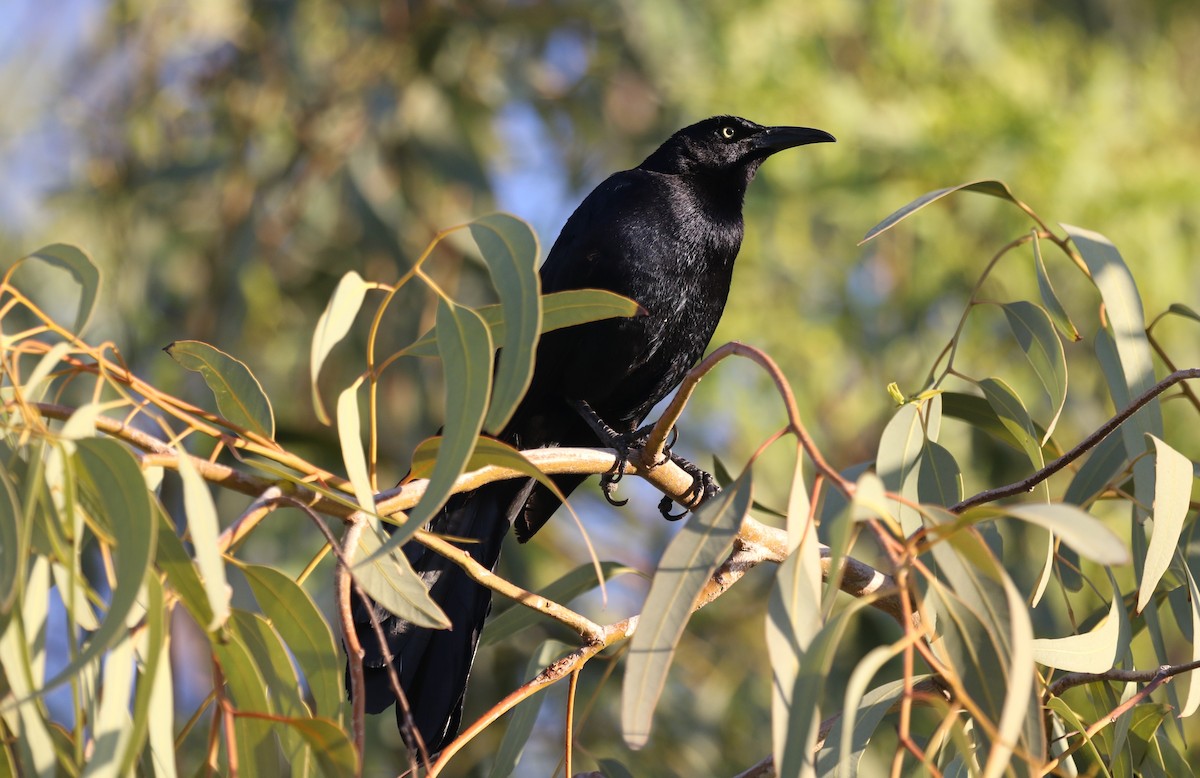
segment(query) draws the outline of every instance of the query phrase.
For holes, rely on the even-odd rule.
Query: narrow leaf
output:
[[[344,465],[360,507],[372,515],[376,512],[373,490],[361,438],[361,427],[357,392],[362,383],[361,377],[340,393],[336,406],[337,430]]]
[[[235,726],[237,757],[240,769],[255,775],[280,775],[279,756],[270,721],[258,717],[236,716],[238,712],[274,714],[266,693],[266,680],[248,648],[236,630],[228,630],[222,640],[212,642],[212,651],[224,677],[235,711]]]
[[[622,730],[625,741],[631,748],[640,748],[647,743],[654,710],[665,683],[670,663],[698,595],[732,543],[751,502],[751,479],[748,471],[727,489],[692,514],[688,522],[666,548],[654,577],[632,642],[624,680],[622,698]]]
[[[1022,445],[1001,421],[999,417],[985,399],[974,395],[955,392],[943,392],[943,411],[944,415],[964,422],[1018,451],[1024,452]]]
[[[900,407],[886,426],[880,439],[876,461],[876,470],[887,490],[901,495],[915,502],[919,500],[917,493],[921,453],[926,439],[918,407],[911,402]],[[897,517],[905,535],[910,534],[921,527],[920,514],[908,505],[895,500],[889,500],[890,514]]]
[[[305,590],[288,576],[271,567],[255,565],[240,565],[241,569],[262,611],[287,644],[303,673],[314,698],[317,713],[331,719],[338,717],[344,699],[338,650],[329,626],[319,609]]]
[[[184,368],[201,374],[215,398],[219,412],[225,419],[237,426],[269,439],[274,438],[274,421],[271,403],[261,385],[246,365],[239,360],[212,346],[199,341],[175,341],[163,349],[167,354]]]
[[[380,538],[368,526],[361,535],[356,557],[364,560],[355,565],[352,571],[354,578],[375,602],[390,612],[417,625],[437,629],[450,629],[451,622],[438,605],[433,601],[425,584],[399,548],[384,552]]]
[[[448,499],[455,481],[468,465],[481,430],[491,390],[492,343],[487,327],[476,311],[442,300],[437,311],[436,324],[439,334],[438,346],[444,369],[446,394],[445,417],[439,453],[426,489],[418,503],[409,513],[408,526],[416,528],[425,525]],[[406,541],[407,533],[396,533],[375,554],[390,553]]]
[[[127,631],[110,649],[105,659],[102,688],[95,721],[93,725],[94,748],[87,761],[83,776],[118,776],[118,767],[122,762],[133,726],[129,709],[134,680],[134,639]]]
[[[645,311],[635,301],[606,290],[594,289],[579,289],[549,293],[541,296],[542,316],[539,330],[541,334],[557,329],[609,318],[621,318],[645,315]],[[493,343],[505,343],[508,337],[503,308],[497,304],[474,309],[483,318],[492,334]],[[431,357],[437,356],[437,332],[435,328],[403,350],[403,354],[410,356]]]
[[[1121,620],[1118,609],[1124,607],[1123,600],[1119,591],[1114,591],[1108,615],[1087,632],[1060,638],[1040,638],[1033,641],[1034,658],[1038,663],[1069,672],[1099,673],[1114,668],[1120,652]]]
[[[1111,485],[1112,480],[1123,471],[1128,460],[1121,434],[1111,434],[1094,448],[1088,458],[1074,475],[1063,496],[1063,502],[1084,506],[1100,494]]]
[[[1040,442],[1043,446],[1052,434],[1066,399],[1068,378],[1065,352],[1048,314],[1041,308],[1026,301],[1003,304],[1003,309],[1013,334],[1041,382],[1051,403],[1053,413]]]
[[[541,328],[540,285],[537,267],[540,252],[535,234],[526,222],[506,214],[490,214],[470,223],[470,231],[489,269],[493,284],[498,292],[506,326],[504,340],[493,337],[501,348],[497,365],[492,399],[484,427],[490,433],[498,433],[508,421],[528,386],[533,375],[534,357]]]
[[[1040,296],[1050,316],[1063,335],[1075,342],[1081,341],[1082,336],[1074,325],[1058,297],[1054,289],[1046,269],[1040,247],[1040,240],[1035,229],[1032,242]]]
[[[918,471],[917,493],[921,502],[945,506],[950,506],[960,501],[963,496],[963,481],[961,471],[952,453],[940,444],[930,440],[925,439]]]
[[[1155,464],[1155,491],[1153,501],[1153,533],[1149,542],[1140,584],[1137,605],[1138,614],[1144,610],[1175,554],[1188,512],[1193,480],[1193,463],[1158,437],[1150,436],[1156,451]]]
[[[11,482],[7,469],[0,469],[0,615],[8,614],[16,601],[18,576],[25,567],[20,546],[21,513],[15,488]]]
[[[1177,551],[1181,565],[1186,577],[1188,592],[1188,599],[1191,615],[1191,658],[1193,662],[1200,661],[1200,590],[1182,554]],[[1187,674],[1187,695],[1179,715],[1180,718],[1187,718],[1193,715],[1200,707],[1200,672],[1193,671]]]
[[[73,331],[77,335],[82,333],[88,322],[98,295],[101,280],[100,271],[90,256],[83,250],[73,245],[57,243],[43,247],[29,256],[65,269],[72,274],[81,287],[79,306]]]
[[[1200,314],[1188,306],[1178,303],[1172,303],[1168,308],[1167,312],[1182,317],[1191,319],[1200,323]]]
[[[178,460],[180,477],[183,485],[184,503],[188,528],[194,550],[196,562],[212,614],[210,622],[201,626],[210,632],[220,627],[229,616],[231,591],[227,582],[223,557],[218,545],[219,525],[215,504],[207,484],[201,477],[187,456],[180,456]]]
[[[1058,503],[1052,504],[1020,503],[993,507],[988,506],[971,509],[965,515],[969,518],[984,516],[1008,515],[1040,526],[1052,532],[1082,555],[1104,565],[1127,564],[1130,560],[1129,550],[1121,539],[1100,521],[1076,506]]]
[[[1044,466],[1044,459],[1040,439],[1035,426],[1019,396],[1002,379],[988,378],[978,382],[986,399],[1003,424],[1019,443],[1036,471]],[[1048,485],[1043,482],[1035,488],[1042,500],[1048,501],[1049,497]]]
[[[861,245],[871,240],[922,208],[950,194],[960,191],[973,191],[1018,203],[1005,183],[995,180],[982,180],[931,191],[909,203],[891,214],[870,230],[857,245]]]
[[[327,426],[330,422],[319,394],[318,380],[321,367],[333,347],[345,337],[360,309],[369,286],[356,271],[350,271],[342,277],[327,306],[317,322],[312,343],[310,361],[310,382],[315,410],[320,421]]]
[[[352,743],[344,730],[334,722],[324,718],[281,718],[276,720],[288,726],[304,739],[318,766],[324,775],[330,778],[358,774],[358,759]]]
[[[99,630],[92,634],[87,644],[56,676],[41,687],[40,694],[68,680],[115,644],[126,631],[125,620],[137,602],[143,577],[149,568],[156,539],[157,526],[153,519],[149,498],[139,469],[131,454],[120,444],[112,440],[96,438],[77,441],[75,459],[86,488],[85,495],[95,507],[93,514],[104,519],[115,540],[114,568],[115,578],[109,607]]]

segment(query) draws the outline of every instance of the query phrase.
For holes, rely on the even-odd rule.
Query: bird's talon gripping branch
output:
[[[671,454],[670,459],[686,473],[692,476],[693,480],[692,486],[683,497],[689,507],[677,514],[671,513],[672,499],[665,496],[658,505],[661,516],[670,521],[676,521],[684,516],[721,492],[721,488],[713,476],[681,456]]]

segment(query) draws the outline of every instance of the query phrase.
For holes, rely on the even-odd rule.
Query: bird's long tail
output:
[[[412,541],[404,547],[409,560],[430,589],[431,595],[453,624],[449,631],[420,628],[391,614],[372,603],[356,600],[354,611],[356,633],[364,650],[365,702],[367,713],[380,713],[397,700],[388,678],[385,655],[371,626],[367,607],[375,608],[415,723],[429,753],[437,752],[457,734],[468,677],[482,628],[491,606],[491,592],[470,579],[456,564]],[[453,496],[430,524],[431,532],[475,541],[460,545],[477,561],[490,570],[495,567],[512,517],[527,497],[531,482],[520,480],[494,482],[472,492]],[[397,705],[397,719],[411,749],[414,741],[405,728],[402,710]]]

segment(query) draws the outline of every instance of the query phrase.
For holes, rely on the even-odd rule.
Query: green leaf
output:
[[[337,430],[343,461],[360,507],[372,515],[376,512],[375,500],[361,438],[361,426],[357,393],[362,383],[361,377],[340,393],[336,406]]]
[[[1155,378],[1151,348],[1145,334],[1145,321],[1141,300],[1132,275],[1115,246],[1103,235],[1082,228],[1062,224],[1084,260],[1104,303],[1112,349],[1120,366],[1119,377],[1112,368],[1111,359],[1102,361],[1114,401],[1119,408],[1154,385]],[[1162,438],[1163,426],[1160,401],[1156,398],[1145,405],[1120,427],[1130,459],[1137,459],[1146,449],[1146,433]],[[1135,492],[1140,495],[1154,495],[1154,463],[1144,457],[1134,463]],[[1097,350],[1099,355],[1102,334],[1097,332]]]
[[[911,402],[900,407],[886,426],[880,438],[876,460],[876,470],[887,490],[901,495],[914,502],[920,500],[917,492],[921,454],[926,438],[918,406]],[[889,513],[897,518],[905,535],[909,535],[921,527],[920,514],[910,506],[895,500],[889,500]]]
[[[1103,565],[1127,564],[1130,560],[1128,548],[1120,538],[1097,519],[1076,506],[1058,503],[1051,504],[1022,503],[997,506],[983,506],[971,509],[963,515],[968,518],[1008,515],[1037,525],[1049,530],[1081,554]]]
[[[363,531],[359,541],[356,557],[364,560],[353,566],[352,573],[354,578],[376,604],[412,623],[433,629],[450,629],[451,622],[430,595],[428,589],[399,548],[388,551],[383,551],[383,544],[375,530],[368,526]]]
[[[130,700],[134,682],[134,640],[127,630],[122,637],[109,649],[105,660],[101,694],[93,727],[94,747],[84,772],[85,776],[118,776],[118,766],[123,763],[133,726],[130,714]]]
[[[231,625],[246,646],[263,676],[272,706],[280,715],[293,718],[307,718],[311,713],[301,698],[299,680],[281,638],[262,615],[238,609],[232,613]],[[310,759],[304,742],[295,732],[276,728],[282,742],[284,759],[289,764],[298,765]]]
[[[1002,306],[1012,332],[1044,387],[1053,409],[1053,414],[1040,441],[1043,446],[1051,437],[1066,400],[1068,379],[1065,352],[1048,314],[1041,308],[1026,301],[1016,301]]]
[[[274,420],[271,404],[261,385],[244,363],[214,347],[199,341],[176,341],[164,348],[165,352],[184,368],[201,374],[214,396],[221,416],[236,426],[268,439],[274,438]]]
[[[1083,749],[1091,759],[1092,764],[1097,765],[1102,775],[1112,778],[1106,766],[1108,760],[1102,757],[1094,739],[1087,734],[1088,727],[1071,708],[1066,701],[1059,697],[1051,697],[1047,703],[1047,707],[1060,716],[1068,727],[1084,739]]]
[[[0,701],[0,710],[4,715],[4,721],[19,751],[21,763],[38,776],[57,776],[54,744],[47,723],[34,700],[43,679],[45,622],[49,607],[49,564],[45,557],[36,557],[27,571],[23,571],[24,601],[15,609],[0,637],[0,664],[3,668],[7,694]],[[26,612],[33,618],[26,620]],[[9,715],[14,708],[17,715]]]
[[[318,380],[321,368],[331,349],[347,335],[361,307],[367,291],[371,287],[356,271],[350,271],[342,277],[323,313],[317,321],[312,343],[310,361],[310,382],[315,410],[319,420],[327,425],[331,422],[320,398]]]
[[[1050,316],[1062,334],[1074,342],[1080,341],[1082,336],[1074,325],[1058,297],[1053,287],[1045,266],[1040,248],[1040,240],[1036,229],[1034,230],[1032,243],[1040,295]]]
[[[157,529],[156,565],[167,577],[167,582],[197,624],[208,624],[214,622],[214,616],[203,584],[193,561],[186,551],[180,539],[175,533],[172,521],[156,502],[153,509],[157,516]]]
[[[1193,662],[1200,661],[1200,590],[1182,553],[1177,550],[1182,568],[1186,577],[1192,629],[1191,642],[1191,658]],[[1180,713],[1180,718],[1187,718],[1193,715],[1200,707],[1200,672],[1193,671],[1187,674],[1187,695]]]
[[[606,290],[594,289],[579,289],[549,293],[541,296],[542,316],[540,327],[541,334],[554,330],[598,320],[645,315],[645,310],[635,301]],[[475,309],[487,324],[494,343],[505,343],[508,337],[503,308],[497,304]],[[407,356],[430,357],[437,356],[437,332],[434,328],[401,352]]]
[[[1043,638],[1033,640],[1034,660],[1041,664],[1068,672],[1099,673],[1113,668],[1122,648],[1121,641],[1122,631],[1119,610],[1125,606],[1119,590],[1114,590],[1110,606],[1109,614],[1088,632],[1059,638]]]
[[[1040,469],[1045,465],[1040,440],[1034,424],[1019,396],[1002,379],[988,378],[978,382],[986,399],[1005,427],[1019,443],[1035,469]],[[1049,501],[1048,485],[1044,481],[1035,488],[1043,501]]]
[[[446,394],[445,417],[438,456],[425,491],[418,503],[408,514],[408,526],[412,528],[424,526],[445,503],[451,493],[454,483],[467,466],[476,447],[491,391],[492,341],[486,325],[476,312],[468,308],[443,300],[438,305],[436,324],[439,334],[438,346],[444,369]],[[395,533],[376,554],[389,553],[401,546],[411,533]]]
[[[622,732],[626,743],[632,748],[640,748],[647,743],[654,710],[663,688],[676,645],[684,630],[697,596],[730,547],[751,502],[751,479],[748,471],[727,489],[692,513],[687,523],[666,548],[654,577],[631,646],[622,692]]]
[[[1191,319],[1200,323],[1200,313],[1185,305],[1178,303],[1172,303],[1168,308],[1167,313]]]
[[[35,258],[67,270],[81,286],[79,306],[73,331],[77,335],[81,334],[89,321],[98,294],[101,281],[100,271],[90,256],[83,250],[72,245],[59,243],[46,246],[31,254],[28,258]]]
[[[137,463],[122,445],[112,440],[96,438],[76,441],[75,461],[95,518],[106,523],[114,538],[114,583],[109,607],[99,630],[92,634],[87,644],[56,676],[41,687],[38,693],[43,693],[70,679],[87,665],[111,648],[127,632],[125,620],[137,602],[143,578],[149,568],[156,539],[157,524],[153,520],[149,497]]]
[[[167,622],[170,614],[164,605],[164,592],[156,571],[152,570],[144,578],[146,628],[139,633],[136,646],[139,659],[139,672],[134,702],[132,727],[127,748],[117,775],[130,775],[149,734],[152,754],[160,754],[161,735],[156,729],[165,723],[155,720],[164,717],[167,734],[173,730],[174,708],[163,709],[160,699],[164,690],[169,694],[171,673]],[[173,738],[172,747],[167,753],[171,755],[171,767],[174,767]]]
[[[766,638],[772,673],[772,739],[774,756],[781,764],[790,733],[789,724],[795,704],[792,694],[804,655],[823,624],[821,605],[821,575],[820,552],[814,525],[810,520],[807,488],[803,476],[804,452],[797,446],[788,510],[788,540],[789,556],[778,568],[768,598]]]
[[[634,778],[633,774],[621,763],[614,759],[610,758],[601,758],[597,760],[598,766],[603,774],[604,778]]]
[[[1020,203],[1012,194],[1007,185],[997,180],[981,180],[932,191],[909,203],[891,214],[870,230],[857,245],[861,245],[871,240],[922,208],[950,194],[960,191],[972,191],[1007,200],[1014,203]]]
[[[889,660],[897,653],[894,645],[873,649],[855,668],[848,683],[841,716],[830,731],[817,757],[816,770],[820,778],[835,778],[842,774],[857,775],[863,755],[875,731],[893,704],[902,696],[905,686],[904,680],[891,681],[869,691],[864,689],[881,665],[879,660]],[[914,678],[913,682],[918,683],[928,676]]]
[[[493,644],[509,638],[530,627],[550,618],[537,611],[518,603],[514,604],[488,620],[480,640],[480,646]],[[591,590],[598,584],[595,568],[592,564],[585,564],[574,569],[537,592],[540,597],[553,602],[565,604],[582,594]],[[602,573],[606,581],[621,575],[639,572],[635,569],[612,561],[600,563]]]
[[[513,216],[498,213],[485,216],[472,222],[469,229],[489,269],[493,284],[498,292],[506,326],[503,340],[493,337],[501,348],[496,371],[492,399],[484,425],[488,432],[496,434],[505,426],[531,382],[538,339],[541,327],[540,284],[537,267],[540,252],[536,237],[529,225]]]
[[[346,732],[334,722],[324,718],[282,718],[276,720],[288,726],[303,738],[322,773],[330,778],[359,774],[357,757],[353,745]]]
[[[1024,453],[1024,449],[1020,443],[1002,422],[996,413],[984,398],[969,394],[954,392],[943,392],[943,415],[958,419],[983,432],[1018,451]]]
[[[1088,458],[1075,474],[1069,484],[1063,497],[1064,502],[1080,505],[1085,505],[1109,487],[1112,481],[1124,468],[1128,460],[1125,451],[1124,442],[1119,434],[1111,434],[1092,450]]]
[[[223,555],[219,548],[219,526],[215,504],[208,486],[198,473],[188,457],[184,455],[178,458],[179,472],[183,487],[184,503],[188,528],[199,572],[212,614],[211,621],[200,626],[210,632],[220,627],[229,616],[231,592],[227,582]]]
[[[1140,584],[1136,610],[1139,614],[1144,610],[1175,554],[1188,512],[1193,480],[1193,463],[1158,437],[1150,436],[1156,450],[1155,465],[1155,491],[1153,501],[1153,533],[1149,542]]]
[[[925,439],[918,471],[917,491],[920,502],[946,506],[955,504],[963,499],[963,481],[961,471],[952,453],[938,443]]]
[[[264,614],[284,640],[295,657],[312,693],[318,714],[334,720],[339,716],[344,698],[338,648],[330,629],[320,610],[305,590],[288,576],[271,567],[255,565],[239,565]]]
[[[543,688],[519,704],[513,711],[501,742],[494,754],[491,769],[488,774],[489,778],[506,778],[511,775],[518,765],[525,745],[531,735],[544,699]],[[539,646],[527,664],[524,677],[532,679],[544,668],[557,658],[572,650],[571,646],[556,640],[546,640]]]
[[[9,613],[13,606],[18,591],[17,584],[18,576],[25,567],[20,541],[21,533],[21,510],[15,489],[10,480],[7,469],[0,468],[0,594],[0,615]]]
[[[240,769],[261,776],[280,775],[280,759],[270,720],[260,718],[236,715],[244,711],[271,715],[273,711],[266,693],[266,681],[254,657],[236,630],[226,630],[224,639],[211,641],[212,651],[224,677],[235,711],[235,727],[237,756]]]

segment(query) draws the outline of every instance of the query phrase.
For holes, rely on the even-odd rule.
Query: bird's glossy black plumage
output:
[[[501,437],[519,448],[596,445],[596,435],[575,408],[582,400],[618,432],[632,432],[702,356],[723,312],[743,234],[742,206],[746,189],[763,160],[777,151],[805,144],[834,141],[830,134],[809,128],[764,127],[740,118],[720,115],[679,130],[638,167],[614,174],[594,189],[569,218],[540,271],[543,292],[582,288],[605,288],[639,301],[647,316],[607,320],[547,333],[541,340],[531,387]],[[490,593],[470,580],[454,564],[412,542],[405,551],[454,625],[451,630],[426,630],[380,613],[415,721],[430,753],[439,749],[457,733],[467,679],[481,628],[490,608]],[[493,568],[510,523],[523,543],[537,531],[560,504],[550,491],[531,481],[506,481],[453,497],[431,524],[432,531],[479,541],[465,546],[480,563]],[[379,712],[394,702],[383,659],[360,602],[358,633],[364,647],[368,712]],[[555,480],[565,494],[579,485],[583,478],[563,475]]]

